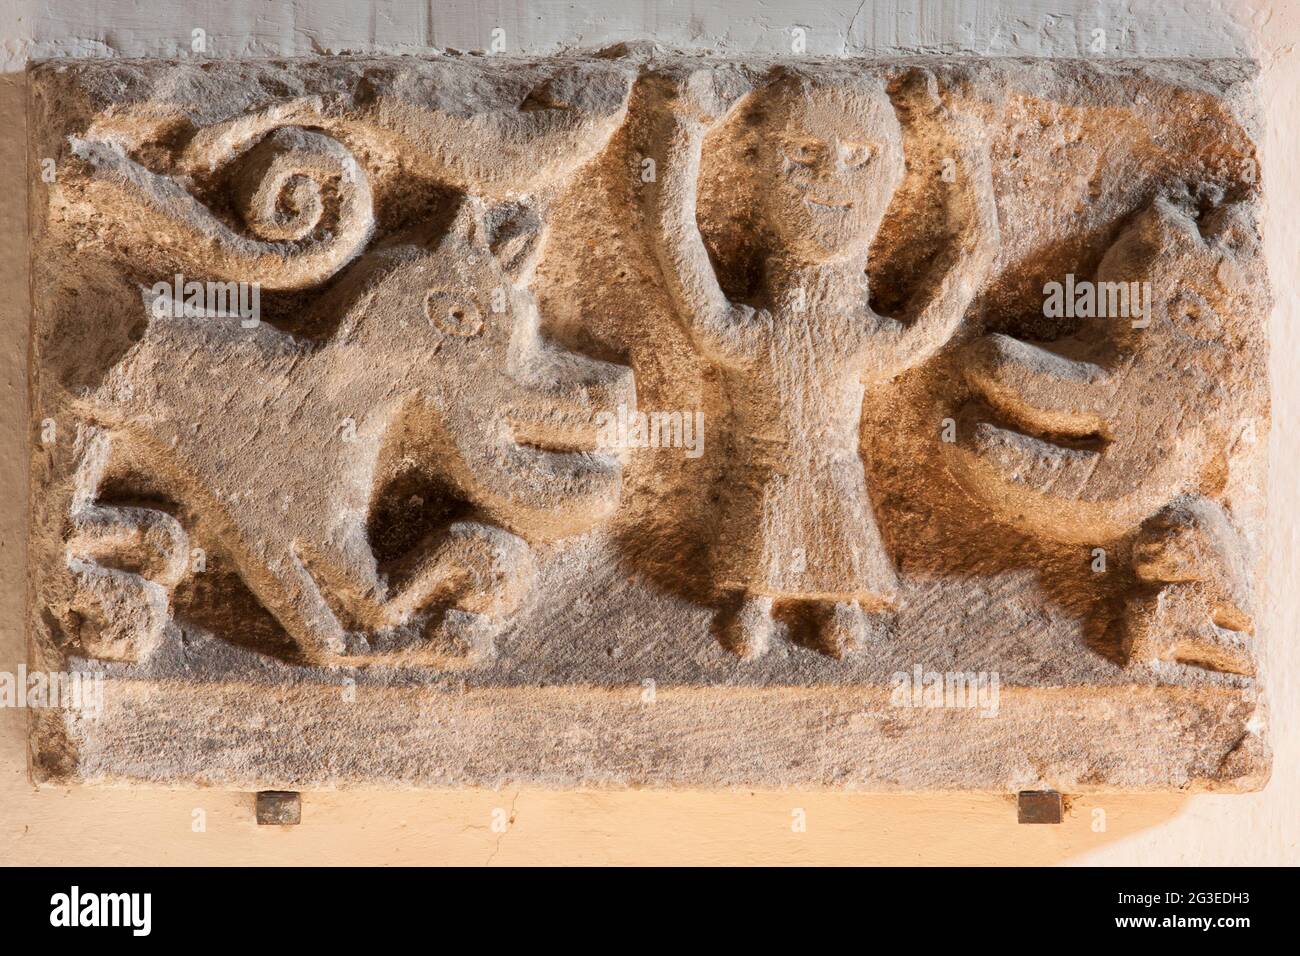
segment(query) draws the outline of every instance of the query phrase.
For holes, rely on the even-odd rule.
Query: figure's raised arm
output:
[[[680,320],[697,346],[707,357],[723,363],[737,361],[759,345],[759,331],[766,317],[747,306],[731,304],[720,286],[696,219],[697,181],[700,173],[702,146],[712,121],[722,109],[711,77],[701,71],[688,78],[655,77],[647,81],[646,93],[654,100],[642,132],[641,154],[654,165],[643,164],[640,187],[652,246]]]
[[[1000,242],[990,163],[983,135],[974,118],[958,118],[939,104],[933,78],[929,77],[923,94],[932,104],[945,138],[951,145],[949,154],[940,158],[939,177],[946,188],[945,206],[948,219],[956,233],[949,248],[938,256],[918,287],[910,320],[886,320],[884,333],[871,338],[867,353],[867,374],[873,377],[890,377],[922,363],[939,350],[953,335],[994,261]]]

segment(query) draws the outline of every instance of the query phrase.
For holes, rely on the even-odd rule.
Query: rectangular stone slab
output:
[[[890,705],[888,691],[829,688],[664,689],[648,704],[639,688],[566,687],[477,689],[358,685],[356,702],[341,706],[340,686],[311,682],[292,686],[231,683],[192,687],[177,682],[110,680],[100,717],[69,722],[67,739],[79,755],[75,779],[96,785],[137,785],[163,781],[246,791],[272,786],[302,789],[537,786],[544,787],[806,787],[879,791],[949,790],[1016,791],[1048,780],[1072,794],[1122,790],[1257,789],[1265,782],[1244,727],[1256,709],[1237,692],[1117,688],[1088,690],[1011,688],[1003,692],[999,720],[963,709],[901,710]],[[721,726],[716,712],[722,697],[728,716]],[[382,746],[357,746],[357,740],[382,741]]]
[[[1258,610],[1268,418],[1267,283],[1260,244],[1253,64],[1239,61],[729,60],[622,49],[533,60],[467,56],[209,62],[53,61],[32,68],[29,121],[33,294],[29,672],[87,675],[91,706],[32,709],[31,774],[38,783],[226,787],[262,791],[341,787],[549,786],[816,787],[870,790],[1253,790],[1267,782],[1269,759],[1257,648],[1270,629]]]

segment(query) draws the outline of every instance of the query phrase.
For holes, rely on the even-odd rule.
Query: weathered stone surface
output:
[[[888,61],[740,62],[636,53],[532,61],[463,57],[212,63],[50,62],[32,74],[33,408],[31,667],[101,675],[95,711],[55,710],[32,722],[36,780],[277,788],[486,784],[756,786],[1003,790],[1253,789],[1268,778],[1256,615],[1267,425],[1267,282],[1259,250],[1251,65],[1238,62]]]

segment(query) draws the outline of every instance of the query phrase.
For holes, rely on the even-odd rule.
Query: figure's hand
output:
[[[744,364],[766,347],[765,329],[771,324],[769,314],[731,303],[722,290],[700,232],[696,214],[697,187],[704,136],[751,88],[746,76],[719,68],[650,75],[643,80],[639,91],[645,122],[638,132],[640,153],[654,163],[654,174],[636,185],[646,213],[647,231],[680,322],[702,354],[711,361],[726,365]]]
[[[684,69],[656,73],[644,81],[663,106],[674,118],[707,127],[714,125],[729,113],[739,100],[754,89],[753,80],[747,75],[733,68],[716,66],[704,67],[689,66]]]
[[[995,260],[1001,239],[985,128],[974,114],[952,110],[932,72],[918,69],[907,74],[897,95],[908,105],[910,137],[924,146],[945,173],[938,178],[948,219],[958,227],[950,245],[936,259],[914,297],[919,304],[909,322],[884,319],[886,332],[863,343],[863,375],[868,380],[886,379],[923,363],[945,345],[956,331]]]

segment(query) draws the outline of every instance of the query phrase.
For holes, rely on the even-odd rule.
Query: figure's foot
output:
[[[744,659],[754,659],[763,655],[770,645],[774,628],[774,622],[772,616],[773,600],[770,596],[746,595],[726,615],[722,623],[721,643],[728,649]]]
[[[816,616],[815,637],[817,649],[828,656],[840,659],[861,649],[867,643],[868,629],[868,613],[858,604],[849,601],[833,604],[823,604]]]

